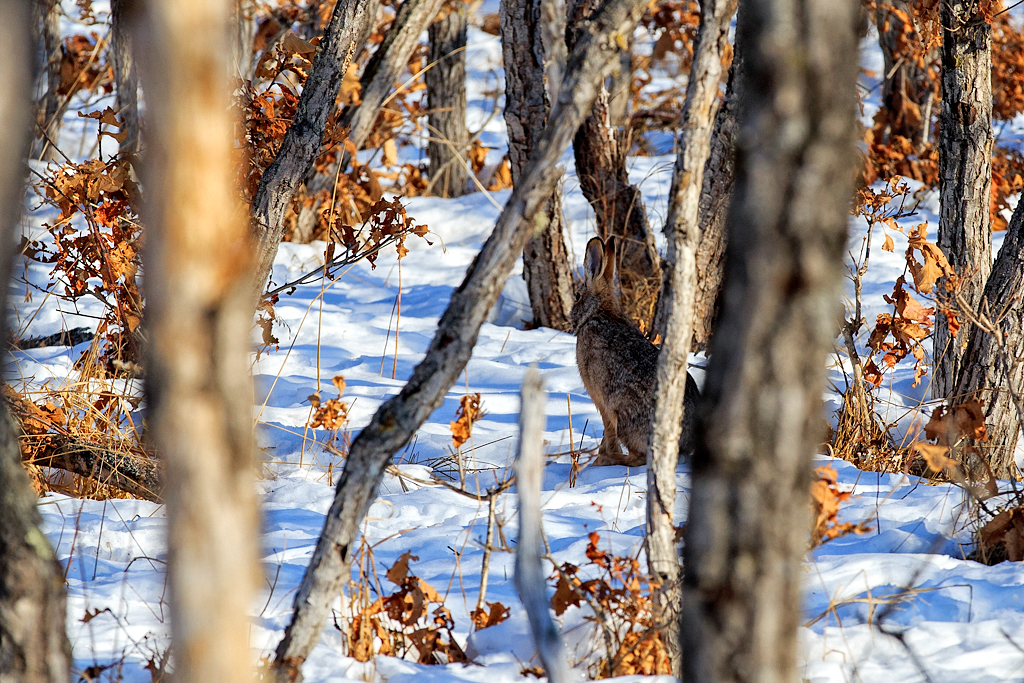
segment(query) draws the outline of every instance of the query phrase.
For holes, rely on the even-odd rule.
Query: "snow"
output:
[[[271,656],[289,619],[291,603],[324,522],[344,460],[322,444],[328,435],[304,428],[312,411],[307,397],[316,391],[333,398],[332,377],[343,375],[353,435],[384,400],[398,392],[424,354],[453,289],[492,228],[509,191],[450,199],[407,199],[408,214],[431,228],[433,245],[412,237],[400,266],[391,252],[382,254],[375,269],[359,262],[335,281],[304,286],[277,304],[279,348],[253,357],[262,559],[266,581],[251,610],[253,659]],[[550,454],[597,446],[602,423],[579,378],[572,335],[546,329],[524,330],[529,311],[519,263],[481,334],[465,371],[409,447],[394,457],[402,477],[387,474],[362,530],[380,575],[407,550],[417,557],[410,569],[444,595],[460,641],[474,656],[476,665],[425,666],[383,656],[363,664],[343,655],[342,635],[330,622],[302,672],[310,683],[374,680],[399,682],[519,681],[521,668],[537,664],[526,621],[512,584],[514,554],[496,551],[491,557],[488,601],[500,601],[512,610],[507,622],[470,634],[470,615],[479,594],[487,505],[429,482],[431,476],[459,479],[448,425],[464,395],[480,392],[485,413],[465,448],[466,489],[482,492],[503,479],[514,456],[520,385],[525,370],[536,362],[549,392],[545,437]],[[836,539],[808,553],[804,567],[804,618],[799,634],[801,677],[813,683],[856,681],[1024,681],[1024,570],[1018,562],[988,567],[966,560],[976,515],[959,489],[907,476],[861,472],[850,464],[820,456],[817,464],[832,464],[852,498],[841,507],[840,521],[867,521],[871,532]],[[137,500],[90,501],[49,494],[38,503],[47,535],[67,569],[68,627],[77,668],[112,665],[106,676],[149,682],[146,664],[169,646],[164,507]],[[599,531],[602,548],[642,558],[646,478],[644,469],[585,468],[570,487],[570,458],[552,456],[543,481],[544,528],[557,561],[583,565],[588,533]],[[488,92],[501,84],[500,45],[493,36],[470,30],[470,128],[488,123],[481,141],[492,148],[489,164],[500,160],[505,144],[504,120],[489,117],[494,102]],[[878,394],[902,434],[918,429],[926,386],[912,387],[913,369],[901,368]],[[27,302],[18,288],[13,316],[36,336],[91,323],[52,297]],[[873,249],[863,295],[867,320],[887,308],[881,297],[903,271],[904,235],[894,231],[895,253]],[[665,211],[672,156],[631,159],[631,179],[641,187],[652,225],[659,226]],[[67,378],[81,349],[41,348],[17,353],[12,372],[35,384]],[[567,153],[564,208],[570,249],[578,265],[594,224]],[[280,246],[273,278],[282,283],[323,264],[324,244]],[[576,608],[562,622],[571,653],[582,659],[592,640]],[[513,547],[517,532],[515,489],[498,497],[497,514],[505,537]],[[677,522],[685,521],[690,471],[685,463],[678,468]],[[937,221],[934,192],[905,225]],[[859,253],[864,221],[851,219],[850,252]],[[37,236],[46,211],[33,210],[26,220],[25,233]],[[45,288],[48,272],[38,264],[29,264],[28,279]],[[831,389],[826,394],[826,417],[840,404]],[[831,366],[830,380],[843,387],[842,371]],[[878,61],[866,39],[865,62]],[[78,313],[90,315],[88,301]]]

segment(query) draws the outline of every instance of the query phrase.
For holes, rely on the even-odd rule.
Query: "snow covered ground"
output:
[[[358,432],[385,398],[397,393],[427,347],[450,294],[491,229],[509,191],[451,199],[407,199],[408,213],[439,237],[432,246],[414,237],[399,268],[393,254],[382,254],[376,269],[360,262],[336,281],[302,287],[278,303],[280,348],[253,358],[260,467],[257,485],[264,517],[261,554],[267,581],[251,612],[254,658],[271,655],[289,618],[291,603],[330,505],[343,459],[322,444],[325,432],[304,429],[311,414],[309,394],[336,395],[331,378],[344,375],[351,433]],[[362,530],[386,591],[394,588],[382,575],[407,550],[417,557],[410,569],[441,592],[454,620],[456,638],[475,655],[475,665],[424,666],[383,656],[363,664],[343,655],[342,634],[330,623],[304,669],[306,681],[516,681],[524,667],[537,665],[524,614],[512,586],[513,553],[492,554],[487,599],[508,605],[512,616],[502,624],[471,634],[469,615],[479,595],[487,506],[438,485],[419,485],[433,476],[460,479],[448,427],[463,396],[480,392],[484,414],[463,450],[466,488],[483,491],[502,479],[514,456],[519,386],[527,366],[537,363],[549,392],[546,438],[549,453],[596,447],[601,433],[600,416],[584,390],[575,363],[573,336],[547,329],[523,330],[529,313],[519,269],[512,274],[463,375],[408,448],[394,458],[402,477],[387,475]],[[842,485],[854,493],[839,513],[842,521],[868,521],[870,533],[837,539],[808,554],[805,569],[805,625],[800,632],[802,677],[815,683],[850,681],[1024,681],[1024,570],[1018,562],[989,567],[968,561],[972,516],[961,490],[910,477],[862,472],[844,461],[833,461]],[[101,680],[150,681],[147,661],[159,659],[169,645],[164,557],[165,510],[157,504],[131,500],[86,501],[50,494],[39,501],[46,532],[68,570],[68,626],[77,668],[104,667]],[[588,533],[599,532],[602,547],[623,555],[642,555],[646,479],[644,469],[586,468],[570,487],[570,457],[552,457],[544,475],[544,523],[552,554],[560,561],[584,565]],[[500,47],[495,37],[470,29],[470,128],[488,121],[490,101],[485,92],[500,72]],[[874,249],[865,287],[866,318],[887,309],[881,297],[903,271],[904,235],[893,233],[895,253]],[[673,158],[667,156],[632,159],[631,178],[641,186],[652,225],[661,226]],[[571,155],[566,156],[565,206],[571,250],[578,265],[594,224],[575,178]],[[19,351],[17,372],[38,382],[68,376],[82,348]],[[913,369],[899,369],[880,394],[904,432],[913,430],[925,387],[911,388]],[[274,280],[283,283],[322,264],[324,244],[282,244],[275,267]],[[90,323],[62,311],[53,297],[43,305],[29,330],[37,336]],[[498,497],[497,514],[505,538],[513,548],[517,532],[515,489]],[[585,656],[589,640],[579,609],[570,609],[563,625],[575,656]],[[491,163],[501,158],[505,138],[502,117],[490,121],[482,142],[493,147]],[[678,521],[685,521],[689,482],[688,466],[679,466]],[[934,196],[907,225],[936,220]],[[859,252],[864,222],[853,220],[850,250]],[[18,299],[17,314],[23,321],[41,304]],[[33,211],[24,228],[33,235],[47,215]],[[37,263],[27,269],[32,281],[45,284],[47,271]],[[831,390],[825,395],[828,416],[840,403]],[[842,387],[840,369],[830,368],[830,378]],[[401,315],[393,315],[399,294]]]

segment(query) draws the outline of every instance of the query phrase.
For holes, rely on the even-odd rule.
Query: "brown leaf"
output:
[[[929,468],[935,472],[940,472],[955,473],[957,466],[957,462],[946,455],[950,449],[946,446],[921,442],[915,442],[910,449],[922,456]]]
[[[411,554],[408,550],[400,556],[400,557],[388,571],[385,576],[393,583],[397,585],[402,585],[409,573],[409,561],[418,561],[418,557]]]
[[[892,238],[886,233],[884,242],[881,248],[885,251],[890,252],[894,252],[894,242]]]
[[[288,32],[284,37],[280,44],[283,51],[290,55],[296,54],[301,55],[310,55],[315,53],[316,47],[292,32]]]

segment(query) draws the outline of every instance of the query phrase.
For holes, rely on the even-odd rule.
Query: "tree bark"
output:
[[[71,649],[65,630],[66,611],[62,569],[40,527],[42,522],[28,478],[21,464],[20,451],[14,425],[5,406],[0,405],[0,680],[12,683],[66,683],[70,681]],[[0,73],[0,121],[4,122],[6,135],[0,136],[0,290],[6,299],[14,258],[14,232],[20,218],[24,199],[25,159],[32,138],[30,101],[33,82],[32,69],[34,51],[32,21],[29,4],[20,0],[0,0],[0,41],[10,58]],[[0,320],[0,338],[9,338],[4,315]]]
[[[978,399],[984,408],[988,440],[977,444],[997,477],[1001,479],[1012,479],[1020,475],[1014,461],[1014,453],[1024,418],[1021,413],[1024,390],[1024,310],[1024,201],[1017,206],[985,287],[982,299],[987,305],[987,315],[998,330],[998,334],[973,326],[963,358],[963,367],[956,393],[962,399],[972,397]]]
[[[168,513],[168,572],[175,679],[192,683],[233,683],[252,680],[249,609],[255,593],[257,512],[253,485],[252,392],[248,361],[252,312],[252,248],[235,178],[234,121],[230,114],[230,2],[206,0],[149,1],[145,5],[134,44],[147,47],[138,56],[153,122],[149,146],[153,165],[148,186],[146,265],[147,281],[147,417],[154,445],[166,464],[165,495]]]
[[[682,125],[676,141],[677,153],[664,232],[668,241],[660,300],[666,303],[665,330],[658,358],[655,417],[647,459],[647,554],[650,573],[663,587],[655,597],[655,621],[663,626],[663,637],[674,675],[678,678],[682,675],[681,647],[678,626],[681,592],[679,582],[679,555],[673,518],[676,495],[675,473],[678,459],[688,373],[687,364],[693,330],[694,302],[697,285],[696,250],[700,235],[698,219],[703,178],[710,151],[711,134],[716,115],[722,56],[728,45],[729,26],[738,0],[706,0],[701,6],[700,24],[682,112]]]
[[[609,93],[603,85],[590,114],[578,130],[573,142],[574,157],[581,190],[595,212],[598,236],[606,241],[611,235],[616,238],[618,269],[625,313],[646,333],[651,330],[662,274],[653,234],[649,227],[640,191],[629,182],[627,168],[628,140],[611,123],[609,109]],[[567,42],[571,49],[576,39],[577,27],[596,7],[594,0],[580,0],[570,9]]]
[[[365,67],[361,80],[361,104],[345,109],[340,120],[340,125],[350,127],[348,139],[358,149],[362,149],[368,139],[386,98],[393,90],[396,82],[418,43],[420,35],[432,22],[443,4],[444,0],[404,0],[398,9],[394,22],[381,43]]]
[[[942,0],[940,14],[943,35],[942,50],[942,95],[939,135],[940,210],[938,244],[953,267],[965,276],[961,278],[961,294],[972,308],[977,309],[991,266],[991,227],[990,223],[992,134],[991,53],[991,28],[979,12],[979,0]],[[932,392],[935,399],[952,398],[961,368],[964,346],[972,333],[969,329],[962,329],[956,338],[951,337],[946,317],[940,312],[936,312],[933,354],[935,365]]]
[[[468,5],[460,0],[449,6],[444,16],[430,25],[428,62],[435,65],[426,72],[429,135],[428,152],[430,174],[435,194],[444,197],[457,197],[466,193],[468,179],[465,153],[469,137],[466,125],[466,93],[465,56]]]
[[[163,475],[157,460],[137,457],[120,452],[110,450],[90,442],[53,434],[44,437],[48,442],[43,454],[32,459],[31,463],[37,466],[59,468],[119,489],[139,498],[162,503]]]
[[[256,11],[255,0],[233,0],[233,5],[231,29],[232,66],[229,72],[231,76],[244,82],[252,80],[254,67],[253,59],[254,17]]]
[[[929,141],[930,115],[933,87],[929,77],[927,64],[921,67],[907,55],[904,41],[901,37],[907,29],[901,17],[892,11],[897,10],[909,17],[912,12],[909,3],[904,0],[880,0],[875,9],[875,18],[878,29],[878,43],[883,56],[882,107],[885,113],[886,139],[896,134],[905,137],[919,148]],[[911,25],[909,32],[914,34],[915,28]]]
[[[138,92],[138,78],[133,57],[130,27],[125,24],[125,4],[132,0],[112,0],[111,5],[111,49],[115,80],[115,105],[123,123],[121,131],[126,137],[119,144],[120,154],[137,155],[140,148],[140,129],[137,90]]]
[[[279,681],[301,680],[301,665],[318,640],[332,603],[348,579],[354,541],[391,456],[409,442],[416,430],[441,403],[469,359],[483,321],[493,305],[515,261],[533,230],[544,221],[543,210],[558,180],[557,163],[597,95],[600,84],[619,55],[612,35],[633,31],[646,6],[645,0],[611,0],[593,22],[588,24],[568,64],[556,106],[519,183],[514,190],[493,231],[453,295],[426,354],[400,393],[383,404],[352,444],[321,538],[295,598],[295,612],[275,657]]]
[[[519,535],[516,552],[514,583],[527,614],[534,642],[549,683],[568,683],[571,679],[561,639],[556,625],[550,614],[550,603],[541,557],[543,552],[541,496],[544,465],[543,444],[543,432],[545,427],[547,395],[537,367],[530,367],[524,379],[521,394],[519,449],[516,465],[516,479],[519,502]]]
[[[63,51],[60,27],[60,3],[56,0],[33,0],[32,34],[38,38],[41,58],[39,61],[42,95],[36,102],[35,118],[38,125],[33,132],[35,139],[30,153],[33,158],[39,158],[45,161],[57,159],[58,153],[54,147],[59,141],[62,108],[60,95],[58,91],[61,83],[61,66]]]
[[[801,561],[807,542],[811,459],[823,437],[822,400],[826,358],[838,331],[839,290],[855,161],[854,130],[858,65],[855,29],[859,15],[857,0],[807,0],[799,4],[775,0],[751,0],[741,3],[738,38],[745,56],[736,192],[728,219],[729,238],[722,319],[713,341],[692,473],[693,483],[686,538],[683,617],[684,679],[693,683],[739,681],[798,681],[796,636],[801,617]]]
[[[253,307],[259,293],[267,284],[285,227],[284,220],[297,187],[304,181],[318,155],[328,116],[334,110],[343,76],[357,47],[356,38],[361,34],[368,4],[373,0],[338,0],[328,26],[314,56],[312,67],[299,100],[296,115],[284,138],[278,155],[264,173],[252,202],[251,215],[252,229],[258,242],[253,290]]]
[[[697,288],[695,292],[692,351],[703,351],[707,349],[717,320],[727,244],[726,219],[732,196],[735,179],[737,112],[742,86],[742,55],[737,44],[729,73],[726,93],[716,116],[708,160],[705,169],[700,199],[698,223],[700,234],[696,252]]]
[[[545,57],[541,0],[505,0],[500,5],[501,33],[506,82],[504,116],[508,133],[510,167],[514,186],[519,184],[526,166],[547,121],[549,102],[545,86],[544,67]],[[573,280],[564,238],[564,220],[561,207],[561,191],[556,187],[543,210],[547,219],[541,232],[528,241],[523,253],[524,277],[530,299],[534,325],[567,331],[571,331],[570,312],[573,301]]]

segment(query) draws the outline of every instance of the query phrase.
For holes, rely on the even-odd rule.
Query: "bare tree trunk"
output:
[[[686,537],[683,617],[684,679],[692,683],[744,681],[798,682],[796,636],[801,617],[801,561],[807,542],[811,459],[823,437],[822,400],[826,358],[838,331],[839,288],[855,162],[854,127],[856,104],[858,2],[854,0],[807,0],[799,4],[776,0],[746,0],[741,3],[738,38],[745,56],[736,192],[728,218],[729,237],[722,319],[712,345],[696,452],[692,464],[693,484]]]
[[[629,182],[626,165],[629,142],[611,123],[608,91],[604,86],[590,114],[580,127],[573,141],[574,156],[581,190],[595,212],[598,236],[605,240],[612,235],[616,238],[618,268],[625,312],[646,333],[651,330],[662,274],[653,234],[649,227],[640,191]],[[580,0],[570,9],[567,42],[572,48],[579,28],[596,7],[594,0]]]
[[[33,132],[35,139],[30,153],[32,157],[50,160],[57,158],[57,153],[54,147],[58,142],[61,125],[61,99],[58,91],[61,83],[61,66],[63,50],[60,27],[60,16],[61,10],[59,0],[33,0],[33,35],[38,35],[41,57],[39,75],[41,79],[42,94],[36,102],[35,118],[38,126]]]
[[[508,132],[510,168],[514,185],[518,185],[528,160],[547,121],[549,105],[544,79],[543,17],[541,0],[505,0],[500,4],[501,33],[506,82],[504,116]],[[524,273],[535,325],[566,331],[571,329],[570,312],[573,301],[573,282],[565,241],[560,189],[555,187],[544,211],[547,220],[541,232],[528,241],[523,253]]]
[[[986,285],[982,299],[988,309],[987,316],[995,329],[984,329],[973,325],[963,359],[963,365],[956,396],[978,398],[984,407],[988,440],[977,445],[985,455],[995,475],[1001,479],[1011,479],[1020,475],[1014,461],[1014,453],[1024,416],[1019,411],[1023,409],[1024,383],[1024,271],[1024,202],[1020,202],[1016,209]]]
[[[42,521],[36,506],[36,499],[22,465],[15,425],[4,405],[0,405],[0,679],[6,683],[66,683],[70,682],[71,648],[66,633],[66,604],[62,569],[40,527]],[[5,134],[0,137],[0,292],[4,293],[0,301],[5,303],[14,259],[14,233],[22,212],[24,198],[25,158],[30,146],[32,118],[30,103],[33,84],[32,66],[34,53],[32,21],[29,4],[20,0],[0,0],[0,40],[9,58],[0,75],[0,121],[4,122]],[[0,320],[0,338],[8,339],[5,314]]]
[[[469,138],[466,126],[466,93],[465,56],[468,5],[460,0],[451,5],[444,16],[429,26],[429,62],[435,65],[425,73],[427,92],[429,136],[428,151],[430,174],[435,193],[443,197],[458,197],[467,192],[467,171],[465,153]]]
[[[255,0],[233,0],[231,45],[232,51],[232,66],[229,72],[233,77],[243,81],[252,81],[254,67],[253,60],[254,20],[256,9]]]
[[[310,73],[300,97],[296,115],[284,138],[278,155],[264,173],[252,202],[251,215],[252,228],[258,241],[253,289],[257,295],[267,284],[285,227],[284,220],[296,189],[305,179],[319,153],[328,115],[334,110],[342,79],[357,48],[356,39],[362,32],[368,4],[374,0],[338,0],[330,22],[317,49]]]
[[[419,41],[420,34],[432,23],[445,0],[404,0],[398,10],[393,24],[382,42],[365,67],[361,80],[361,104],[345,109],[340,120],[340,125],[350,127],[348,140],[358,149],[362,149],[371,132],[386,98],[393,90],[397,81]]]
[[[550,683],[567,683],[571,680],[559,632],[551,616],[542,561],[543,546],[541,516],[541,494],[544,464],[543,445],[543,431],[545,426],[547,395],[537,367],[530,367],[524,379],[521,394],[519,449],[516,467],[519,504],[519,533],[515,564],[515,585],[527,613],[534,642]]]
[[[126,136],[119,144],[119,152],[123,154],[136,155],[140,148],[140,129],[137,90],[138,92],[138,78],[133,57],[130,27],[125,24],[125,4],[132,0],[111,0],[112,26],[111,49],[115,80],[115,90],[116,96],[115,105],[124,123],[121,130]]]
[[[226,0],[150,0],[144,6],[134,43],[147,48],[138,54],[153,123],[149,146],[153,165],[149,186],[148,233],[146,249],[148,354],[146,386],[149,423],[154,443],[166,465],[165,497],[168,511],[168,570],[176,680],[192,683],[233,683],[252,680],[248,611],[255,592],[257,514],[253,484],[252,395],[248,358],[252,308],[251,241],[235,182],[233,133],[236,123],[230,115],[230,3]]]
[[[878,28],[878,41],[883,57],[882,106],[885,116],[885,134],[886,140],[896,134],[905,137],[918,147],[928,142],[929,137],[931,100],[935,97],[927,63],[922,67],[901,51],[905,52],[905,33],[915,34],[915,26],[905,26],[900,15],[894,14],[893,9],[912,17],[911,5],[904,0],[880,0],[875,9],[875,17]]]
[[[687,362],[691,344],[695,294],[697,286],[696,252],[700,234],[698,220],[703,177],[710,150],[711,134],[717,108],[722,56],[728,45],[729,26],[738,0],[706,0],[701,6],[700,24],[682,112],[682,126],[677,138],[677,153],[664,232],[667,240],[666,267],[663,273],[661,300],[666,303],[666,324],[658,360],[655,416],[647,462],[647,553],[650,573],[663,587],[655,597],[656,623],[663,626],[663,637],[674,676],[682,677],[681,645],[679,641],[678,618],[681,600],[681,587],[678,582],[679,556],[673,519],[676,490],[675,472],[678,460],[687,381]],[[694,415],[685,415],[692,423]]]
[[[533,230],[543,223],[543,210],[558,180],[557,163],[597,95],[599,86],[619,55],[611,35],[633,31],[646,6],[645,0],[611,0],[588,28],[570,58],[556,106],[519,183],[514,190],[493,231],[453,295],[426,354],[401,392],[383,404],[352,444],[321,538],[295,598],[295,612],[275,655],[279,681],[299,681],[302,664],[318,640],[333,601],[349,577],[351,557],[358,531],[392,455],[409,442],[416,430],[441,403],[469,359],[483,321],[493,305],[515,261]]]
[[[942,96],[939,133],[940,210],[938,244],[958,273],[969,271],[961,281],[961,294],[972,309],[978,306],[991,266],[991,227],[990,223],[992,134],[991,53],[991,28],[979,12],[979,0],[942,0],[940,16],[943,29],[942,58]],[[936,312],[933,354],[936,363],[932,389],[934,399],[952,397],[961,369],[961,358],[971,331],[963,328],[955,339],[950,334],[946,316]]]
[[[695,294],[692,351],[706,350],[713,333],[719,309],[719,300],[724,272],[727,237],[726,232],[726,219],[732,196],[735,178],[736,138],[738,128],[737,113],[742,84],[742,58],[740,46],[736,46],[724,98],[716,116],[709,156],[705,169],[700,201],[698,223],[700,234],[696,252],[697,286]]]

